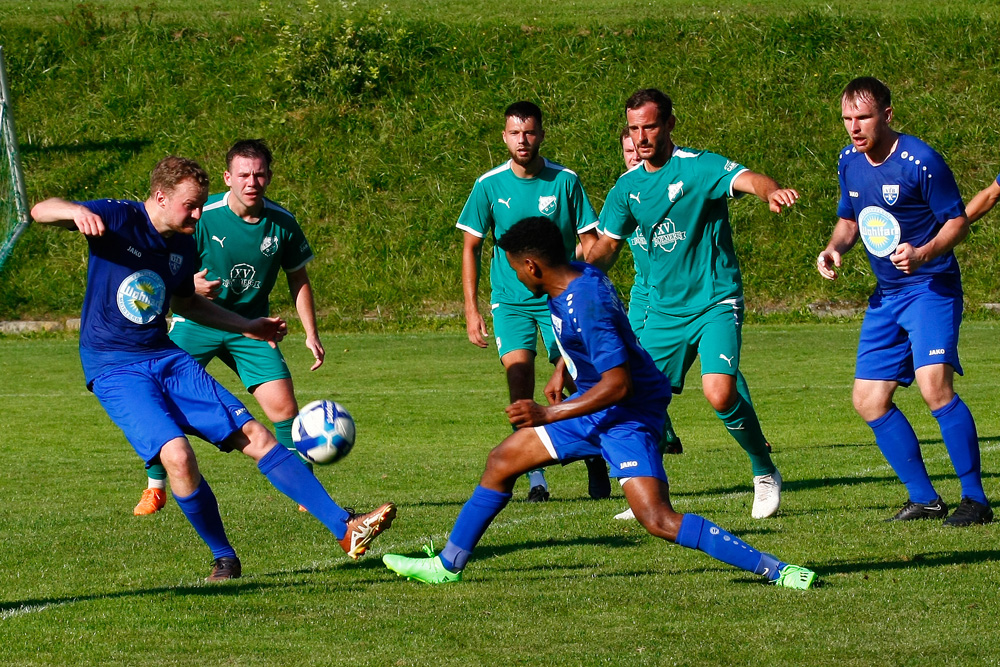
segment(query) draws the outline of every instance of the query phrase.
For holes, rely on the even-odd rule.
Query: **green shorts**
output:
[[[169,335],[172,341],[196,359],[204,368],[212,359],[217,357],[236,372],[247,389],[251,391],[261,384],[274,380],[289,379],[291,375],[281,352],[264,341],[254,340],[238,334],[229,333],[201,325],[191,321],[175,317]]]
[[[702,374],[720,374],[735,375],[738,370],[741,344],[741,333],[744,311],[743,298],[738,298],[717,304],[699,314],[688,316],[671,316],[649,309],[640,339],[641,345],[647,350],[663,373],[669,378],[674,393],[680,393],[683,388],[684,378],[697,356],[701,359]]]
[[[633,288],[630,297],[627,315],[630,324],[636,336],[640,336],[644,328],[647,314],[648,304],[648,297],[647,290],[637,290]]]
[[[518,350],[529,350],[537,355],[537,336],[540,331],[550,362],[554,363],[560,356],[553,329],[550,312],[547,305],[535,306],[526,306],[501,303],[491,304],[494,332],[499,355],[501,359],[505,354]]]

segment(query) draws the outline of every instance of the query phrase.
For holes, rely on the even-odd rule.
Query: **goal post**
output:
[[[30,223],[25,186],[14,122],[10,106],[10,94],[7,79],[2,46],[0,46],[0,146],[3,154],[0,158],[0,234],[2,241],[0,248],[0,270],[2,270],[18,239]]]

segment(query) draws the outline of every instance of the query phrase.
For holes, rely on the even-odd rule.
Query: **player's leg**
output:
[[[767,553],[759,551],[732,534],[699,515],[675,513],[670,503],[667,481],[653,477],[634,477],[624,480],[622,488],[638,520],[650,534],[691,549],[701,551],[715,559],[749,572],[766,577],[770,581],[782,586],[804,589],[811,585],[815,577],[815,573],[799,566],[790,565]]]
[[[963,303],[961,292],[950,294],[927,292],[916,295],[900,316],[900,323],[909,333],[916,368],[915,375],[923,398],[939,425],[943,440],[961,484],[962,493],[960,506],[944,523],[950,526],[965,526],[991,522],[993,514],[982,485],[980,450],[975,422],[969,408],[954,391],[954,374],[962,372],[958,356],[958,342]],[[923,365],[916,361],[921,359],[936,362]]]
[[[240,577],[239,560],[225,533],[214,494],[207,482],[201,475],[192,449],[183,433],[183,427],[175,418],[173,407],[165,394],[162,379],[171,375],[170,363],[173,358],[183,358],[201,370],[187,355],[177,354],[171,358],[139,363],[101,375],[93,382],[93,391],[109,416],[122,430],[135,450],[144,461],[160,460],[170,480],[174,499],[191,524],[209,547],[215,560],[210,580]]]
[[[702,381],[704,394],[731,436],[747,454],[751,462],[754,490],[754,500],[751,512],[752,518],[767,518],[775,515],[780,507],[781,476],[773,462],[754,407],[738,392],[736,374],[739,368],[743,306],[742,299],[720,304],[699,316],[689,329],[693,340],[697,340],[702,369]]]
[[[259,470],[276,489],[303,506],[333,532],[351,557],[356,558],[365,551],[368,543],[383,530],[387,529],[395,515],[395,507],[389,502],[369,514],[353,514],[339,507],[297,457],[280,445],[269,430],[252,418],[243,404],[195,363],[186,363],[183,357],[174,364],[166,384],[174,413],[185,431],[198,434],[224,451],[237,450],[247,455],[256,462]]]
[[[402,576],[427,583],[447,583],[460,581],[462,572],[472,552],[491,523],[509,501],[517,478],[526,471],[548,465],[557,460],[570,461],[598,453],[600,448],[582,439],[583,428],[573,429],[583,423],[582,418],[540,427],[520,429],[516,431],[490,452],[485,470],[478,485],[459,513],[444,549],[435,556],[432,547],[424,547],[429,558],[412,558],[388,553],[383,559],[385,565]]]
[[[654,325],[650,327],[648,335],[646,326],[650,311],[640,303],[633,318],[633,308],[630,302],[629,317],[630,323],[640,343],[650,354],[660,369],[671,381],[675,393],[680,393],[683,388],[684,377],[694,360],[696,352],[693,347],[687,346],[682,336],[677,337],[670,334],[683,327],[682,319],[658,316]],[[669,413],[666,413],[663,433],[659,447],[662,454],[683,454],[682,443],[674,428]],[[650,352],[651,347],[657,352]],[[676,378],[678,384],[673,384]]]
[[[736,387],[737,391],[743,399],[749,403],[751,407],[756,411],[750,392],[749,386],[741,369],[737,369],[736,378]],[[772,452],[772,446],[769,440],[765,436],[767,452]]]
[[[538,331],[534,309],[506,304],[495,304],[492,309],[495,336],[500,359],[505,371],[511,403],[523,399],[533,399],[535,384],[535,359],[536,355]],[[528,502],[543,502],[549,499],[548,485],[542,470],[539,468],[528,471],[527,476],[529,488]]]
[[[893,402],[894,393],[899,386],[909,386],[914,378],[912,351],[908,335],[898,322],[899,311],[905,303],[876,293],[869,300],[859,338],[854,386],[852,399],[855,409],[872,430],[878,447],[907,490],[909,500],[890,520],[909,520],[925,518],[944,518],[949,510],[934,488],[925,467],[916,434],[906,417]]]

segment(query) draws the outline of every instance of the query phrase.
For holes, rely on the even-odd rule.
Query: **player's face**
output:
[[[170,192],[157,191],[154,197],[162,212],[161,219],[166,230],[171,232],[189,235],[193,234],[202,213],[202,209],[208,197],[208,190],[191,179],[184,179]]]
[[[514,269],[518,280],[536,297],[541,297],[544,293],[541,283],[533,272],[533,261],[522,257],[516,257],[506,252],[508,262]]]
[[[641,159],[638,155],[634,144],[630,136],[627,136],[622,139],[622,145],[623,159],[626,165],[626,169],[630,169],[640,163]]]
[[[670,135],[674,125],[674,116],[662,119],[656,104],[651,101],[637,108],[627,110],[626,114],[629,133],[638,157],[642,160],[648,160],[661,163],[666,160],[672,147]]]
[[[877,153],[886,148],[885,144],[894,139],[889,123],[892,117],[892,107],[880,110],[877,103],[872,98],[857,98],[851,99],[843,98],[842,103],[842,118],[847,132],[853,145],[858,152],[867,153],[873,150]]]
[[[544,137],[544,133],[539,122],[535,118],[523,119],[511,116],[507,118],[502,137],[514,162],[523,167],[527,166],[534,161],[538,155],[539,149]]]
[[[235,156],[229,169],[224,174],[224,180],[231,192],[231,196],[236,198],[240,204],[247,209],[254,209],[262,203],[267,188],[271,180],[271,172],[263,159],[252,157]]]

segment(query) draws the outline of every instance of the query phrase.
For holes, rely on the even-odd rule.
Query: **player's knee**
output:
[[[177,438],[167,443],[161,450],[159,455],[160,461],[169,475],[173,477],[178,475],[192,478],[199,473],[195,453],[185,438]]]
[[[678,534],[682,515],[676,513],[670,507],[663,505],[638,509],[632,508],[640,524],[653,536],[675,542]]]

